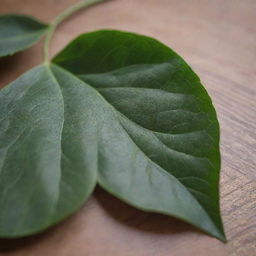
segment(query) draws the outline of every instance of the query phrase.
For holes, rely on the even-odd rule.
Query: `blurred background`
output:
[[[251,256],[256,255],[256,170],[256,67],[256,0],[189,0],[185,1],[175,0],[113,0],[79,12],[59,27],[52,43],[51,50],[53,55],[63,48],[70,40],[81,33],[104,28],[119,29],[143,34],[154,37],[172,48],[186,60],[199,76],[210,95],[216,108],[221,127],[222,170],[221,175],[221,206],[228,243],[224,244],[199,232],[194,228],[173,218],[155,214],[144,213],[124,204],[98,188],[92,198],[80,212],[63,223],[39,236],[11,241],[0,239],[0,255],[23,256],[41,255],[70,256],[167,256],[210,255]],[[17,13],[30,14],[47,23],[63,10],[78,1],[74,0],[0,0],[0,14],[9,13]],[[0,88],[16,78],[28,69],[42,62],[42,42],[24,52],[0,60]]]

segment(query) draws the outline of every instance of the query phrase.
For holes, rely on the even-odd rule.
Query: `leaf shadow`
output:
[[[9,56],[1,57],[0,60],[0,88],[1,88],[8,84],[17,78],[22,74],[41,62],[41,54],[40,47],[42,44],[42,42],[39,42],[38,44],[24,51],[18,52],[13,55]]]
[[[6,238],[1,238],[0,241],[0,254],[1,252],[7,254],[9,253],[7,252],[12,252],[16,250],[20,249],[24,247],[28,247],[33,244],[38,243],[42,240],[48,236],[48,234],[52,232],[52,229],[50,229],[40,234],[26,237],[20,238],[14,238],[10,239]]]
[[[20,52],[12,56],[8,56],[2,57],[0,59],[0,79],[1,77],[0,84],[0,88],[1,88],[6,84],[12,80],[13,75],[13,71],[15,71],[16,67],[23,64],[21,63],[26,59],[27,53],[23,52]]]
[[[201,231],[182,221],[172,217],[160,214],[145,212],[137,209],[125,203],[106,192],[101,187],[97,186],[93,196],[99,206],[104,210],[108,217],[127,227],[128,228],[136,230],[139,232],[149,233],[161,236],[173,236],[188,233],[202,233]],[[44,243],[51,237],[63,232],[64,229],[69,230],[72,225],[72,222],[81,221],[75,216],[81,214],[80,210],[77,213],[58,224],[39,234],[21,238],[7,239],[0,239],[0,255],[4,254],[5,255],[24,248],[29,248],[33,249],[35,245]]]
[[[202,233],[202,232],[191,225],[173,217],[157,213],[145,212],[141,210],[135,208],[129,205],[114,197],[108,193],[98,186],[95,192],[95,197],[99,204],[108,214],[112,218],[116,221],[133,229],[140,231],[145,232],[162,235],[172,235],[191,232]]]

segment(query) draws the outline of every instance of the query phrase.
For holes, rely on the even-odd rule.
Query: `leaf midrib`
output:
[[[62,141],[63,133],[65,118],[65,111],[64,98],[61,87],[58,82],[56,78],[49,65],[51,64],[45,62],[43,65],[44,65],[49,74],[52,78],[56,84],[60,92],[62,104],[63,106],[63,117],[62,126],[60,132],[61,141],[60,146],[60,150],[59,154],[60,156],[59,162],[60,160],[60,176],[58,182],[58,191],[56,197],[56,201],[54,205],[53,206],[52,214],[50,216],[53,220],[58,204],[58,202],[60,197],[60,193],[61,187],[60,189],[62,177],[62,156],[63,152],[62,147]],[[50,223],[50,220],[49,221]]]

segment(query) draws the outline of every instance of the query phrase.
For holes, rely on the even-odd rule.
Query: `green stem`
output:
[[[44,60],[45,62],[49,62],[49,48],[51,40],[56,29],[58,25],[62,22],[67,18],[76,12],[83,8],[96,4],[100,2],[107,1],[105,0],[87,0],[78,3],[70,7],[63,12],[59,15],[51,22],[49,30],[45,38],[43,50],[44,52]]]

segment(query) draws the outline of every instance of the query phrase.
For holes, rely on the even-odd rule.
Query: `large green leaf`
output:
[[[1,15],[0,18],[0,57],[13,54],[17,52],[25,49],[31,46],[38,41],[41,36],[46,32],[49,25],[43,24],[36,20],[31,17],[23,15]]]
[[[219,143],[219,127],[215,111],[210,98],[196,75],[180,56],[164,45],[151,38],[134,34],[117,31],[98,31],[82,35],[69,44],[53,61],[76,75],[82,80],[97,90],[99,96],[103,97],[116,117],[118,128],[109,139],[111,145],[106,149],[109,155],[103,158],[102,169],[99,170],[99,183],[107,190],[116,196],[139,208],[146,210],[169,214],[185,220],[221,239],[225,239],[220,214],[218,188],[220,164]],[[121,139],[120,134],[126,137],[127,142]]]
[[[63,50],[54,60],[54,64],[45,64],[30,71],[2,90],[0,96],[0,236],[5,237],[21,236],[38,232],[59,221],[78,209],[88,197],[97,182],[109,192],[128,203],[140,209],[167,214],[186,221],[215,237],[225,241],[219,210],[218,184],[220,164],[219,145],[219,130],[216,115],[210,99],[197,77],[185,62],[174,52],[154,39],[129,33],[114,31],[99,31],[80,36]]]

